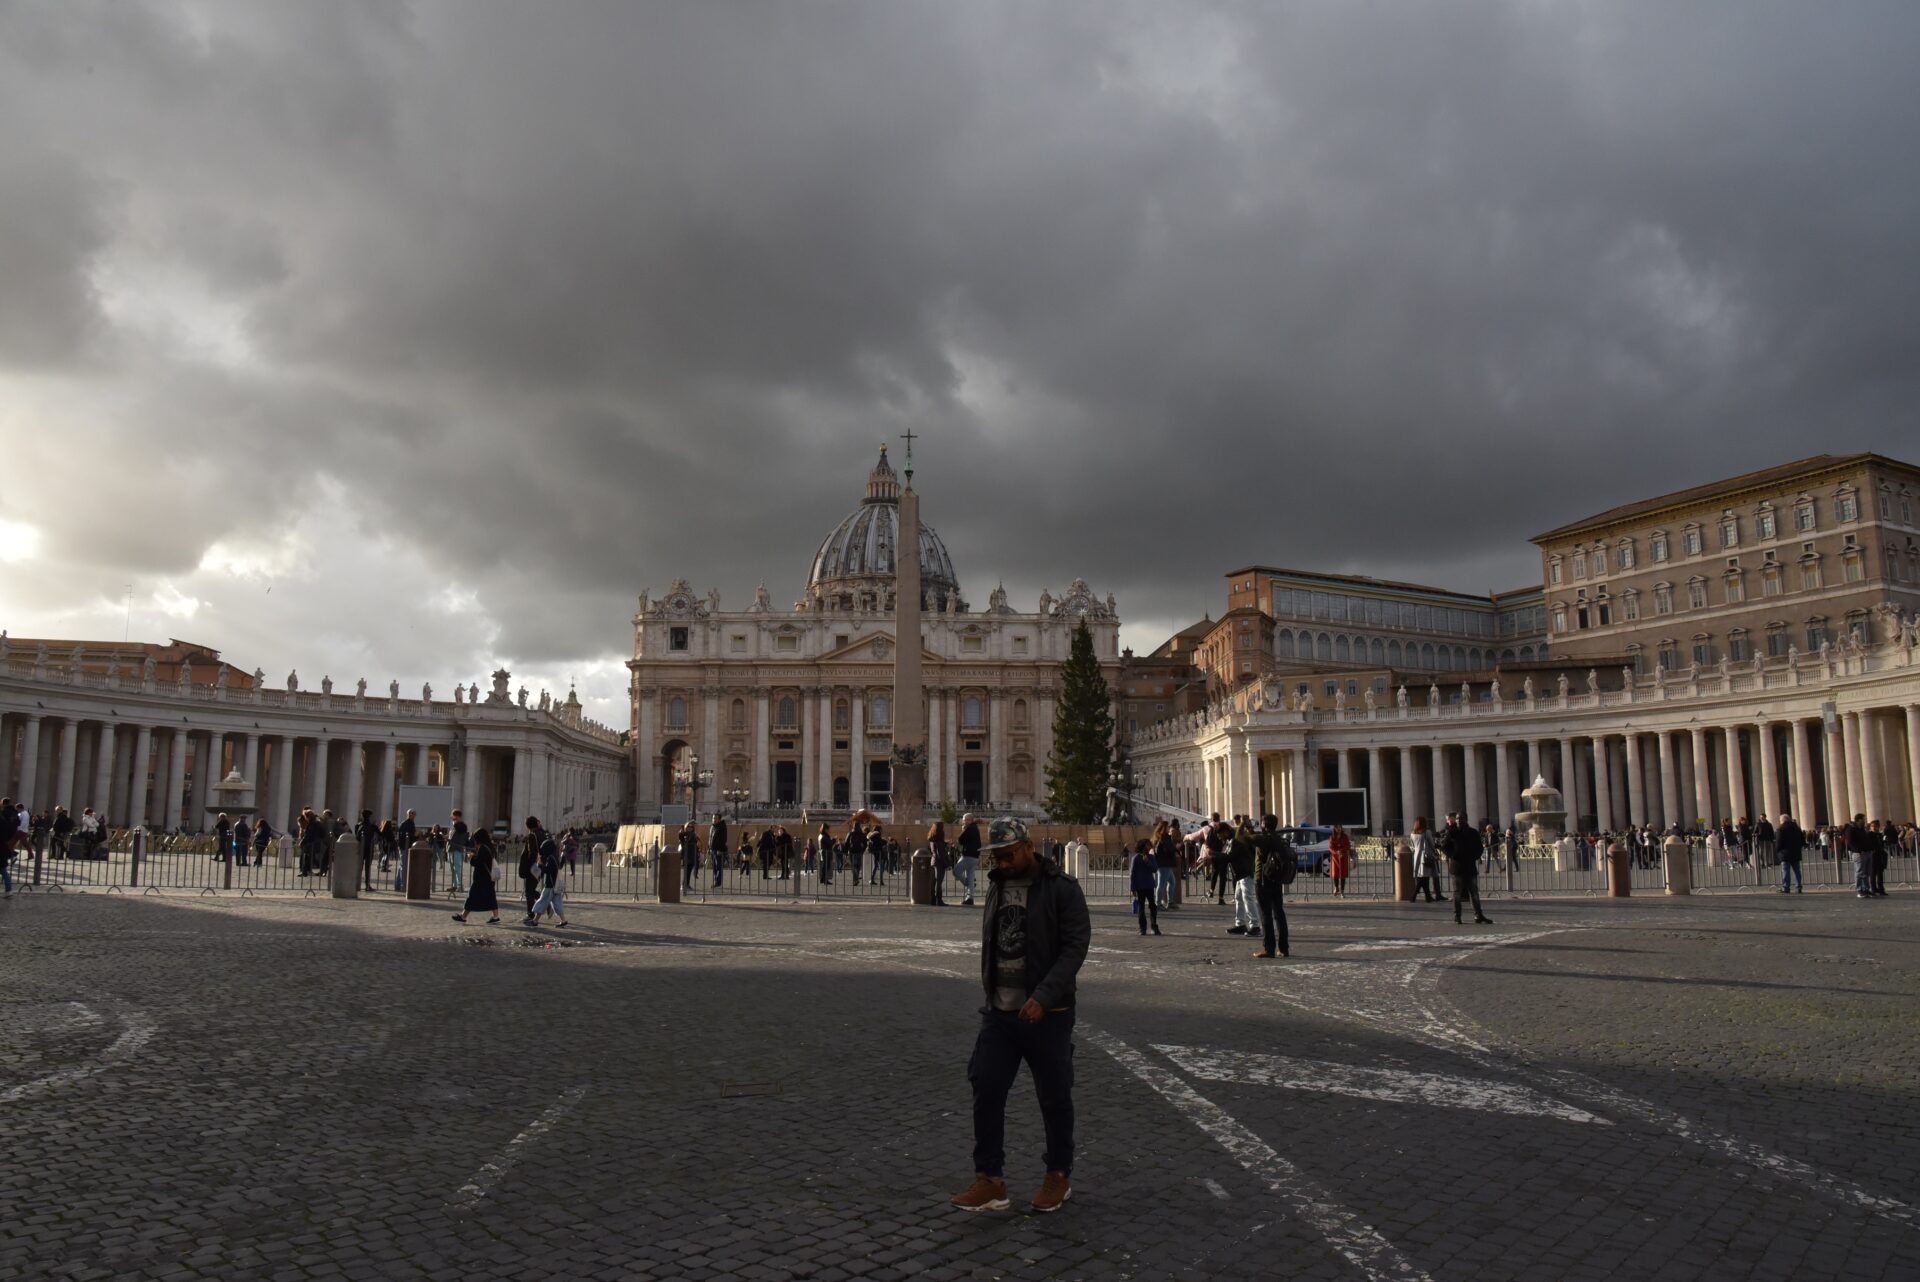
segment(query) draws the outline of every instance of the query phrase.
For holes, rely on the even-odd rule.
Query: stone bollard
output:
[[[351,831],[342,834],[336,842],[332,855],[330,880],[332,897],[339,899],[357,899],[360,893],[361,871],[361,859],[358,840]]]
[[[677,845],[669,844],[660,849],[657,861],[657,901],[662,904],[677,904],[681,902],[682,889],[681,885],[682,871],[681,856]]]
[[[1663,856],[1666,881],[1666,894],[1683,896],[1691,893],[1692,875],[1692,862],[1691,851],[1685,840],[1676,834],[1666,838],[1663,848]]]
[[[1415,902],[1415,881],[1412,850],[1402,843],[1394,852],[1394,892],[1396,901],[1404,903]]]
[[[435,853],[431,844],[423,837],[417,837],[413,845],[404,853],[406,897],[410,900],[431,900],[433,896],[433,884],[435,864]]]
[[[1554,844],[1554,872],[1559,873],[1579,871],[1579,860],[1577,840],[1570,835],[1564,835]]]
[[[1631,862],[1629,853],[1623,843],[1608,843],[1606,858],[1608,893],[1609,897],[1620,898],[1629,897],[1631,893]]]
[[[934,859],[931,851],[923,848],[913,852],[910,861],[910,903],[915,906],[930,906],[933,902],[934,874]]]
[[[603,843],[596,843],[590,850],[587,864],[589,868],[597,866],[604,867],[608,865],[608,847]]]
[[[292,868],[294,864],[294,855],[296,847],[294,839],[290,833],[282,832],[276,840],[276,844],[279,866],[283,869]]]
[[[144,826],[135,826],[131,836],[131,861],[129,885],[135,887],[139,885],[139,877],[141,864],[145,856],[147,843],[147,834]]]

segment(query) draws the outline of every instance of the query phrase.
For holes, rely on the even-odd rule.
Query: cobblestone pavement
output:
[[[972,912],[894,907],[580,905],[571,932],[455,924],[439,904],[36,895],[0,903],[1,1278],[970,1279],[974,1278],[1905,1279],[1920,1277],[1920,1016],[1919,898],[1871,902],[1833,896],[1503,902],[1491,927],[1455,927],[1443,906],[1312,904],[1295,910],[1293,960],[1256,963],[1219,908],[1194,906],[1165,916],[1166,937],[1141,939],[1123,907],[1095,907],[1095,951],[1083,976],[1077,1064],[1080,1144],[1074,1200],[1058,1215],[961,1215],[943,1204],[969,1178],[969,1099],[964,1073],[977,1000]],[[1039,1178],[1039,1116],[1023,1080],[1009,1107],[1009,1176],[1021,1206]]]

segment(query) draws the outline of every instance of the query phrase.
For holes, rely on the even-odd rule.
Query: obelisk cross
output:
[[[906,443],[906,451],[904,473],[907,483],[911,484],[913,470],[912,453],[912,441],[917,438],[910,428],[901,437]]]

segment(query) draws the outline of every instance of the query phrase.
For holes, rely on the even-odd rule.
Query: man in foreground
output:
[[[1477,832],[1462,821],[1462,816],[1456,813],[1448,815],[1438,843],[1442,854],[1447,861],[1453,884],[1453,906],[1456,924],[1461,924],[1463,902],[1470,899],[1473,906],[1475,924],[1491,924],[1491,919],[1483,914],[1477,884],[1481,842]]]
[[[1006,1099],[1022,1061],[1034,1078],[1046,1136],[1046,1177],[1029,1205],[1035,1212],[1055,1212],[1069,1197],[1073,1153],[1072,1054],[1076,977],[1090,946],[1090,922],[1084,894],[1077,882],[1037,856],[1024,824],[1014,819],[993,820],[981,857],[991,866],[983,920],[982,982],[987,1001],[967,1073],[974,1093],[975,1179],[966,1191],[952,1198],[952,1205],[967,1211],[1005,1210],[1010,1205],[1003,1173]]]

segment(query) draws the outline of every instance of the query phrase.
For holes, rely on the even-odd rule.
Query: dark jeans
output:
[[[982,1022],[968,1067],[968,1079],[972,1087],[975,1141],[974,1164],[976,1172],[998,1178],[1004,1175],[1005,1105],[1022,1060],[1033,1075],[1047,1142],[1044,1158],[1046,1169],[1070,1174],[1073,1157],[1073,1010],[1049,1012],[1036,1024],[1022,1023],[1015,1013],[988,1008],[982,1011]]]
[[[1461,920],[1461,910],[1463,901],[1470,897],[1473,906],[1476,920],[1483,917],[1476,875],[1459,876],[1455,875],[1453,879],[1453,904],[1456,920]]]
[[[533,912],[533,907],[539,896],[540,884],[538,879],[522,877],[525,898],[527,915],[531,916]]]
[[[699,855],[683,853],[681,853],[683,889],[692,889],[694,881],[699,862]]]
[[[1255,882],[1255,891],[1257,908],[1260,921],[1264,952],[1286,955],[1290,952],[1288,925],[1284,905],[1284,883]]]
[[[1135,891],[1133,895],[1135,911],[1139,919],[1139,932],[1143,935],[1147,934],[1151,925],[1152,930],[1158,931],[1157,918],[1158,909],[1154,892]]]
[[[1414,889],[1416,898],[1423,898],[1429,901],[1436,901],[1442,898],[1439,892],[1439,879],[1437,875],[1419,877],[1415,879]]]
[[[1801,862],[1797,859],[1783,862],[1783,891],[1787,890],[1791,885],[1798,883],[1803,891],[1804,887],[1801,874]]]

